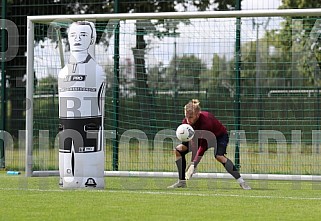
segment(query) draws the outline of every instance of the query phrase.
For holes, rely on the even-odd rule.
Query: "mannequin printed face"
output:
[[[90,26],[85,24],[72,24],[70,27],[70,29],[68,35],[68,39],[70,44],[70,48],[72,52],[78,52],[86,50],[88,50],[89,46],[93,43],[92,34],[92,30]]]

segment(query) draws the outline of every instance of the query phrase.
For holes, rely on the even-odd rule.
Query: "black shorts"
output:
[[[216,142],[212,142],[217,145],[208,147],[210,148],[214,147],[214,156],[216,157],[217,155],[222,156],[224,156],[227,152],[226,153],[227,146],[229,142],[229,138],[228,134],[224,134],[216,138]],[[182,142],[182,144],[186,146],[188,149],[187,153],[188,152],[192,150],[191,149],[189,143],[190,142]]]
[[[217,138],[217,148],[214,149],[214,155],[215,157],[218,156],[216,155],[223,156],[227,153],[226,151],[229,140],[229,138],[228,134],[224,134],[218,137]]]

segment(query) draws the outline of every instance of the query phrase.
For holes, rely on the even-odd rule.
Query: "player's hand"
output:
[[[188,180],[190,179],[195,172],[195,167],[193,162],[192,162],[187,169],[185,176],[185,179]]]

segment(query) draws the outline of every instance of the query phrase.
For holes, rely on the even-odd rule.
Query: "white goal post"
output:
[[[227,18],[234,19],[238,18],[271,17],[300,16],[321,16],[321,9],[286,9],[282,10],[253,10],[231,11],[215,11],[195,12],[141,13],[107,14],[91,14],[39,16],[27,16],[27,68],[26,99],[28,103],[26,110],[26,127],[25,174],[27,177],[32,176],[38,176],[59,175],[58,171],[33,171],[33,167],[34,125],[34,106],[33,106],[35,94],[34,93],[34,68],[35,32],[34,25],[37,23],[47,25],[56,20],[60,21],[65,20],[75,21],[80,20],[109,21],[107,20],[122,21],[126,20],[177,19],[194,19]],[[243,174],[244,178],[249,179],[263,179],[286,180],[296,180],[321,181],[321,176],[317,175],[294,175],[272,174]],[[105,171],[105,176],[128,176],[161,177],[177,177],[177,172],[166,172],[124,171]],[[230,174],[222,173],[200,173],[195,175],[195,177],[204,178],[231,178]]]

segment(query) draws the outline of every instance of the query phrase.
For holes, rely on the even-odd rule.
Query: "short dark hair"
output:
[[[88,25],[90,27],[91,31],[91,38],[95,37],[94,36],[94,32],[93,34],[94,31],[92,26],[90,22],[86,21],[78,21],[73,23],[76,23],[74,24],[81,25]]]

